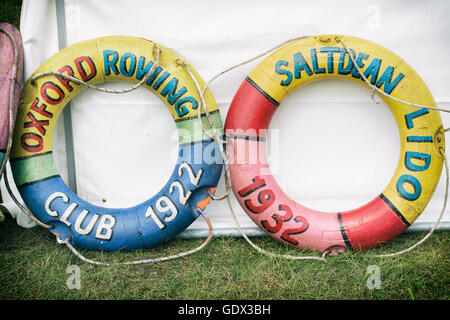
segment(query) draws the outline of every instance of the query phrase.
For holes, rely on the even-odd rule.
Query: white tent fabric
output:
[[[353,35],[375,42],[395,52],[417,71],[429,87],[439,105],[450,107],[450,90],[446,80],[450,68],[449,3],[441,1],[323,1],[268,0],[230,1],[110,1],[64,0],[65,29],[58,26],[55,0],[23,0],[21,28],[25,52],[25,78],[29,77],[38,66],[59,50],[58,42],[65,35],[68,45],[87,39],[109,35],[127,35],[147,38],[172,49],[192,64],[204,79],[208,80],[221,71],[258,54],[286,40],[300,36],[332,33]],[[309,207],[329,212],[355,208],[369,201],[382,191],[393,175],[399,155],[399,135],[393,118],[386,105],[372,102],[366,88],[350,82],[331,80],[313,84],[293,93],[283,102],[271,123],[270,142],[270,167],[282,187],[292,198]],[[160,101],[144,88],[120,97],[87,90],[71,102],[77,193],[81,198],[100,206],[113,207],[127,207],[141,202],[155,194],[166,181],[173,168],[177,147],[175,125]],[[260,59],[225,74],[211,85],[224,122],[232,97],[245,77],[259,63]],[[207,211],[217,234],[238,234],[225,200],[208,205]],[[424,212],[411,227],[429,226],[435,221],[443,203],[444,174],[434,195]],[[61,118],[55,133],[54,156],[63,179],[68,180],[64,124]],[[263,234],[239,206],[232,194],[232,202],[242,226],[253,234]],[[9,199],[2,184],[6,205],[22,227],[30,227],[34,225]],[[198,219],[184,232],[185,236],[205,235],[205,224]],[[442,114],[444,126],[450,126],[450,115]],[[447,212],[441,225],[449,227],[450,216]],[[105,87],[128,87],[126,83],[114,83]],[[222,193],[224,189],[222,179],[217,193]]]

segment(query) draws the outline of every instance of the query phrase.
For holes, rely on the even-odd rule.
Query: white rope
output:
[[[220,152],[223,158],[226,159],[226,154],[223,145],[223,141],[220,137],[219,133],[212,120],[209,113],[208,108],[204,100],[203,92],[200,88],[200,85],[187,64],[181,60],[177,60],[177,63],[183,67],[184,67],[195,84],[197,90],[200,97],[200,105],[198,108],[198,120],[202,127],[202,131],[206,133],[218,144]],[[228,163],[227,161],[224,161],[226,181],[226,191],[224,195],[220,196],[216,196],[208,191],[208,193],[213,200],[221,200],[227,197],[231,189],[231,178]],[[205,128],[201,119],[201,112],[204,107],[205,111],[205,114],[209,122],[211,127],[214,131],[214,135],[210,135],[207,129]]]
[[[239,231],[244,238],[254,249],[263,254],[272,257],[281,258],[291,260],[317,260],[326,262],[325,256],[331,252],[327,251],[324,251],[321,257],[313,256],[295,256],[283,254],[280,254],[269,252],[259,247],[250,240],[240,226],[233,209],[229,198],[229,194],[231,189],[231,176],[228,163],[228,159],[223,147],[224,142],[220,137],[218,131],[213,122],[210,116],[207,105],[204,99],[204,94],[211,83],[222,75],[234,69],[251,62],[287,44],[300,39],[307,38],[305,37],[300,37],[286,41],[256,56],[241,63],[235,65],[219,73],[206,83],[202,91],[200,86],[187,64],[180,60],[177,63],[185,68],[195,84],[200,98],[200,105],[198,109],[198,119],[204,132],[219,145],[219,148],[223,158],[224,162],[226,179],[225,183],[226,191],[222,196],[215,196],[211,194],[210,195],[213,200],[221,200],[226,198],[233,218]],[[214,135],[209,134],[208,130],[206,129],[201,120],[201,116],[203,109],[211,127],[214,131]]]
[[[276,50],[285,45],[298,40],[309,37],[310,36],[302,36],[285,41],[278,45],[254,57],[232,66],[220,72],[211,78],[201,90],[199,83],[187,64],[179,58],[176,62],[185,68],[196,86],[196,88],[200,98],[200,104],[198,110],[197,109],[198,120],[203,132],[216,142],[219,146],[220,151],[224,160],[226,184],[226,189],[223,195],[217,196],[208,191],[210,197],[214,200],[222,200],[229,196],[231,188],[231,176],[226,154],[222,145],[227,144],[227,141],[222,140],[210,116],[209,110],[205,101],[204,96],[211,83],[221,76],[237,68],[260,58]],[[204,125],[201,119],[203,110],[211,127],[214,131],[214,134],[210,134],[208,129]]]
[[[198,110],[198,116],[202,129],[210,138],[215,140],[219,144],[225,167],[225,173],[227,178],[226,183],[226,191],[224,195],[220,197],[210,196],[215,200],[221,200],[226,198],[233,218],[241,234],[252,247],[259,252],[274,257],[279,257],[287,259],[310,259],[321,260],[326,262],[325,257],[330,251],[324,251],[322,257],[303,257],[287,255],[281,255],[268,252],[254,244],[245,234],[239,224],[231,204],[229,197],[231,186],[231,178],[229,169],[227,156],[223,151],[223,145],[225,142],[220,138],[214,125],[210,117],[208,109],[204,99],[204,94],[211,83],[222,75],[236,68],[251,62],[261,57],[294,41],[309,37],[310,36],[302,36],[286,41],[256,56],[241,63],[235,65],[219,73],[208,81],[202,90],[192,73],[184,62],[179,62],[179,64],[184,66],[195,83],[200,96],[200,106]],[[426,108],[439,111],[450,112],[448,109],[437,107],[426,106],[401,100],[386,93],[370,83],[370,82],[364,75],[344,41],[336,36],[336,40],[342,43],[354,65],[360,75],[370,88],[370,96],[376,103],[380,103],[375,98],[375,91],[391,99],[404,104],[419,108]],[[440,215],[436,223],[427,235],[420,241],[409,248],[396,253],[385,255],[381,255],[378,257],[385,257],[398,255],[410,251],[425,241],[434,231],[441,219],[445,210],[448,194],[448,184],[449,176],[446,156],[442,149],[439,150],[443,157],[446,169],[446,189],[443,207]],[[205,114],[211,126],[214,130],[214,135],[209,134],[208,130],[204,126],[201,120],[201,114],[204,109]],[[450,128],[448,128],[443,131],[448,132]]]
[[[354,57],[343,39],[336,37],[336,41],[341,42],[348,54],[358,72],[363,79],[370,88],[370,94],[372,98],[377,103],[379,102],[374,99],[375,91],[387,97],[392,100],[396,101],[403,104],[419,108],[425,108],[445,112],[450,112],[450,110],[444,108],[438,107],[427,106],[413,103],[402,100],[392,96],[381,90],[370,82],[363,73],[359,67]],[[439,151],[442,156],[444,162],[446,173],[446,185],[443,205],[439,216],[436,222],[424,238],[423,238],[410,247],[401,251],[389,254],[377,255],[374,257],[391,257],[403,254],[408,252],[412,250],[417,247],[428,239],[433,233],[440,222],[442,218],[445,211],[446,206],[448,197],[449,186],[449,170],[446,156],[444,151],[441,147]],[[443,132],[448,132],[450,128],[446,128]]]
[[[53,227],[42,222],[37,218],[36,218],[30,210],[26,207],[21,204],[12,191],[9,184],[8,170],[5,170],[4,175],[5,186],[6,186],[8,193],[17,206],[26,214],[29,218],[40,226],[47,229],[52,229]]]
[[[387,97],[392,100],[396,101],[403,104],[419,108],[424,108],[445,112],[450,112],[450,110],[448,109],[437,107],[427,106],[413,103],[402,100],[395,97],[385,92],[372,84],[366,77],[361,70],[356,61],[354,56],[351,53],[344,40],[338,37],[336,37],[336,41],[338,41],[342,43],[354,65],[360,75],[370,88],[370,94],[373,99],[375,91]]]
[[[205,241],[201,245],[194,249],[189,250],[178,254],[167,256],[140,260],[110,263],[97,261],[87,258],[84,256],[70,244],[70,238],[62,241],[71,251],[75,255],[83,261],[90,264],[97,265],[108,266],[131,265],[135,265],[149,263],[163,262],[172,260],[184,257],[195,253],[200,251],[209,243],[212,238],[213,233],[212,230],[212,226],[209,219],[202,210],[197,209],[201,214],[208,226],[208,235]]]
[[[77,84],[85,85],[87,88],[94,89],[101,92],[107,93],[118,94],[127,93],[137,89],[143,85],[153,73],[157,67],[159,62],[159,56],[161,52],[161,49],[155,46],[154,49],[155,60],[151,68],[147,74],[141,81],[134,85],[128,88],[120,89],[110,89],[97,86],[86,82],[72,76],[70,76],[61,72],[52,71],[48,71],[39,73],[32,75],[30,82],[34,87],[36,79],[46,76],[51,75],[63,78],[71,81]]]
[[[206,84],[201,92],[200,96],[201,102],[201,106],[198,111],[200,116],[201,109],[205,108],[205,112],[208,118],[209,114],[208,109],[204,100],[204,95],[206,91],[209,87],[216,79],[225,74],[237,68],[247,64],[256,60],[282,47],[286,45],[295,41],[310,37],[311,36],[300,36],[302,37],[297,37],[283,42],[267,50],[262,53],[240,63],[234,65],[220,72],[211,78]],[[203,123],[201,123],[202,127],[206,132],[208,134],[207,130],[204,128]],[[213,139],[216,138],[210,135],[208,135]],[[226,141],[221,141],[222,144],[226,143]],[[197,84],[197,91],[199,87]]]
[[[326,262],[325,256],[329,254],[329,251],[325,251],[323,252],[321,257],[313,256],[295,256],[284,254],[280,254],[269,252],[261,248],[252,242],[245,233],[241,227],[238,221],[234,211],[229,197],[227,197],[227,202],[234,221],[240,232],[245,239],[254,249],[263,254],[271,257],[280,258],[291,260],[317,260],[321,261]]]
[[[122,89],[116,89],[116,90],[104,88],[94,85],[88,83],[79,79],[65,74],[60,72],[52,71],[43,72],[35,74],[32,76],[30,81],[32,85],[36,84],[35,82],[38,78],[50,75],[62,77],[62,78],[87,87],[88,88],[107,93],[112,93],[117,94],[130,92],[138,88],[144,84],[148,79],[157,67],[159,63],[159,58],[161,51],[161,49],[155,46],[153,50],[154,50],[155,60],[151,68],[146,76],[138,83],[128,88]],[[11,198],[15,203],[29,218],[40,226],[44,228],[49,229],[53,228],[53,226],[45,224],[35,217],[31,211],[27,207],[23,206],[20,202],[15,196],[11,189],[9,184],[7,170],[5,170],[5,185],[9,194]],[[13,127],[10,126],[10,138],[8,141],[8,146],[4,161],[7,160],[7,155],[9,155],[9,148],[12,142]],[[0,173],[3,172],[3,162],[1,168]],[[0,32],[4,30],[0,28]],[[10,115],[12,114],[10,110]]]
[[[57,243],[64,243],[71,251],[74,254],[83,261],[90,264],[107,266],[126,265],[132,265],[168,261],[187,256],[202,250],[210,241],[213,235],[212,226],[209,219],[202,210],[197,208],[206,222],[209,230],[208,236],[204,242],[197,248],[173,255],[169,256],[133,261],[114,263],[109,263],[101,262],[86,258],[74,247],[70,243],[70,238],[63,240],[57,238]],[[31,84],[35,85],[36,79],[49,75],[58,76],[75,83],[83,85],[88,88],[107,93],[119,94],[130,92],[142,86],[158,67],[160,54],[163,51],[155,45],[154,50],[155,60],[151,68],[145,77],[138,83],[128,88],[122,89],[109,89],[90,84],[84,81],[60,72],[50,71],[35,74],[31,78]],[[54,227],[43,223],[32,214],[30,210],[21,204],[14,195],[9,185],[5,170],[5,180],[7,189],[11,197],[18,207],[40,226],[49,229]]]

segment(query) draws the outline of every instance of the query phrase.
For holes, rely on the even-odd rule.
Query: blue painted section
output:
[[[61,240],[71,237],[70,243],[75,246],[92,250],[125,251],[156,246],[175,236],[187,228],[198,216],[197,203],[207,198],[206,190],[217,185],[221,174],[223,163],[220,152],[213,152],[213,159],[204,160],[197,164],[193,160],[189,161],[185,155],[189,154],[197,160],[199,148],[211,157],[211,148],[207,146],[216,142],[205,142],[180,146],[180,156],[168,181],[161,191],[148,200],[136,206],[128,208],[105,208],[93,205],[80,198],[70,190],[59,176],[36,182],[20,187],[19,191],[26,204],[36,217],[44,223],[54,226],[50,231],[57,234]],[[177,209],[177,215],[172,214],[174,210],[169,210],[169,201]],[[182,204],[182,196],[187,197],[186,203]],[[194,178],[198,176],[202,172],[197,184]],[[151,216],[150,212],[154,212],[156,219]],[[182,190],[173,184],[182,186]],[[96,222],[90,226],[91,220]]]
[[[311,59],[313,68],[313,72],[316,74],[320,74],[325,73],[325,68],[323,67],[319,68],[318,65],[316,49],[314,48],[313,47],[310,51],[311,55]]]
[[[422,108],[415,111],[405,115],[405,122],[408,129],[414,128],[414,124],[413,120],[416,118],[420,117],[429,113],[429,110],[426,108]]]
[[[405,199],[409,201],[413,201],[417,199],[420,196],[422,189],[420,182],[417,178],[411,175],[407,174],[402,174],[397,181],[397,190],[401,196]],[[414,190],[414,193],[411,193],[407,192],[403,185],[404,183],[408,183],[413,186]]]
[[[0,166],[1,164],[2,163],[5,156],[5,153],[0,151]]]
[[[287,77],[286,79],[280,82],[280,85],[283,86],[287,86],[292,82],[293,78],[293,74],[289,70],[283,69],[282,70],[281,66],[288,66],[289,64],[287,61],[283,60],[279,60],[275,65],[275,72],[278,74],[282,75],[286,75]]]
[[[408,151],[405,155],[405,165],[409,170],[418,172],[419,171],[424,171],[428,169],[430,165],[431,161],[431,155],[429,154],[419,152]],[[423,161],[423,165],[418,165],[412,162],[411,159],[415,159]]]
[[[330,74],[334,73],[334,58],[333,53],[341,52],[339,47],[322,47],[321,49],[320,47],[320,52],[325,53],[327,53],[327,59],[328,73]]]
[[[431,136],[408,136],[407,138],[407,142],[411,142],[426,143],[432,143],[433,141],[433,137]]]

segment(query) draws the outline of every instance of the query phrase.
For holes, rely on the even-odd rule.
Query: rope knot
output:
[[[183,67],[187,67],[186,63],[181,59],[179,58],[178,57],[175,61],[178,65]]]
[[[369,89],[371,99],[377,104],[381,103],[380,102],[376,97],[376,90],[374,88],[370,88],[372,89]]]
[[[153,51],[154,53],[154,55],[158,55],[161,54],[162,50],[161,48],[155,46]]]
[[[69,237],[65,239],[61,239],[57,236],[56,235],[56,240],[58,244],[65,244],[69,242],[71,239],[72,241],[72,236],[69,236]]]

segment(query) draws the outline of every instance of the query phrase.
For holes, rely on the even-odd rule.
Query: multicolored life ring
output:
[[[281,189],[270,172],[267,164],[266,145],[267,131],[272,117],[283,99],[293,90],[314,81],[331,78],[352,80],[366,85],[340,40],[344,40],[366,78],[375,86],[394,97],[419,104],[435,107],[435,102],[429,90],[418,74],[399,57],[385,48],[363,39],[341,35],[323,35],[297,40],[279,49],[259,64],[247,77],[235,95],[228,113],[225,126],[228,141],[227,152],[229,159],[233,191],[241,206],[255,223],[270,236],[291,246],[323,252],[343,252],[346,248],[357,250],[372,248],[392,239],[402,233],[422,212],[431,198],[440,177],[443,161],[440,153],[445,147],[443,128],[439,112],[430,109],[413,107],[382,97],[392,113],[399,128],[401,143],[400,159],[394,176],[383,192],[367,204],[357,209],[345,212],[331,213],[319,212],[305,207],[290,199]],[[251,152],[262,149],[259,157]]]
[[[108,36],[80,42],[64,49],[50,58],[36,70],[35,74],[48,71],[59,71],[91,84],[114,81],[140,82],[150,71],[155,60],[154,47],[161,49],[158,66],[143,85],[163,101],[175,121],[179,136],[179,156],[173,172],[167,183],[155,196],[136,206],[123,209],[105,208],[93,205],[79,198],[62,180],[55,166],[52,153],[52,134],[59,115],[66,104],[86,87],[59,76],[49,75],[38,78],[34,84],[29,79],[22,91],[14,135],[11,162],[15,182],[26,205],[40,221],[54,227],[49,230],[61,240],[70,239],[69,244],[93,250],[119,250],[124,251],[155,246],[175,236],[189,226],[199,216],[199,209],[204,209],[210,200],[208,189],[215,190],[224,164],[219,151],[215,152],[217,144],[201,131],[197,116],[199,97],[194,83],[185,69],[175,61],[180,58],[175,52],[146,39],[122,36]],[[205,96],[210,114],[217,128],[223,133],[223,127],[218,108],[212,94],[208,91]],[[194,71],[195,77],[203,84],[198,74]],[[209,157],[208,161],[203,157],[206,153]],[[207,126],[207,118],[202,120]]]

